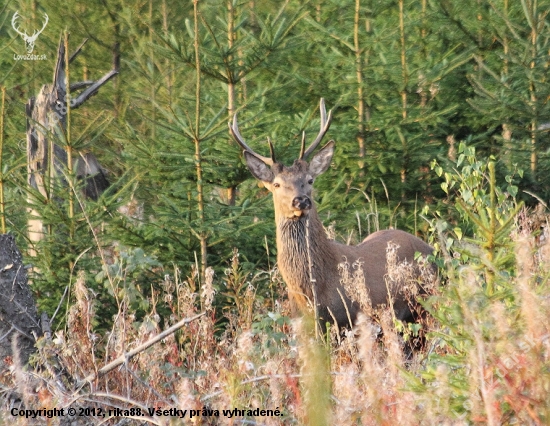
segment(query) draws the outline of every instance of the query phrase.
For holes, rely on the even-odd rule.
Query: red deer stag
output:
[[[290,168],[275,160],[273,145],[268,138],[271,157],[265,157],[258,154],[249,147],[240,134],[236,114],[229,126],[234,138],[244,150],[245,161],[253,176],[263,182],[265,186],[273,195],[277,236],[278,266],[287,285],[293,312],[303,312],[316,302],[318,319],[323,323],[336,321],[340,328],[354,322],[360,309],[359,304],[348,297],[341,281],[339,264],[346,261],[350,265],[357,261],[363,262],[364,282],[373,307],[388,305],[387,268],[386,250],[390,242],[397,246],[398,261],[414,262],[416,252],[426,255],[432,254],[433,248],[413,235],[400,230],[384,230],[373,233],[357,246],[344,245],[329,239],[318,216],[312,197],[314,179],[329,168],[334,151],[335,142],[331,139],[308,163],[306,159],[316,149],[330,126],[332,111],[327,115],[323,99],[320,100],[321,128],[319,134],[309,147],[305,149],[305,132],[303,136],[300,155]],[[398,319],[411,320],[412,313],[402,284],[392,285],[392,306]]]

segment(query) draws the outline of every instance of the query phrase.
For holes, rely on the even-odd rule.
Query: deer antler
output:
[[[271,157],[266,157],[258,154],[249,147],[244,140],[241,135],[239,131],[237,120],[237,114],[235,114],[233,119],[233,123],[228,123],[230,131],[232,135],[235,140],[243,149],[256,157],[262,161],[266,164],[271,166],[276,163],[273,145],[270,139],[268,137],[268,141],[270,152]]]
[[[317,137],[309,147],[305,150],[305,145],[306,141],[305,132],[303,132],[301,145],[301,149],[299,158],[300,160],[305,159],[315,150],[321,141],[328,130],[330,126],[332,118],[332,110],[330,110],[327,117],[324,99],[322,97],[320,100],[320,112],[321,118],[320,127],[320,131]]]
[[[49,21],[49,18],[47,14],[45,12],[44,15],[45,21],[43,26],[37,33],[36,29],[33,33],[32,38],[36,38],[38,35],[42,33]]]
[[[24,38],[27,38],[28,36],[25,31],[23,34],[21,31],[19,31],[18,25],[16,28],[16,21],[19,16],[20,18],[20,16],[17,11],[16,11],[12,18],[12,22],[11,20],[12,26],[16,32]]]

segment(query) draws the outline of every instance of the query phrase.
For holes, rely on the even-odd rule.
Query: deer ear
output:
[[[331,140],[313,157],[309,164],[309,171],[313,177],[315,177],[325,172],[329,167],[334,153],[334,149],[335,141]]]
[[[264,182],[271,183],[274,178],[274,174],[270,167],[261,160],[251,153],[247,151],[244,151],[244,154],[247,166],[254,177]]]

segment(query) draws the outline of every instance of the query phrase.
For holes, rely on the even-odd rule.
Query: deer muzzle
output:
[[[292,207],[294,212],[294,216],[296,217],[300,217],[306,212],[310,210],[312,205],[310,198],[306,196],[298,196],[293,199],[292,203]]]

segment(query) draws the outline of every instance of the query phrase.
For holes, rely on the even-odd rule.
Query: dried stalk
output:
[[[77,383],[77,387],[83,386],[92,381],[101,377],[121,365],[125,363],[133,357],[147,349],[178,330],[187,324],[205,315],[205,311],[192,317],[183,319],[156,336],[132,350],[119,356],[119,357],[103,367],[96,372],[89,375],[85,378]]]
[[[0,233],[5,234],[6,232],[5,210],[4,189],[3,162],[4,131],[5,102],[5,97],[6,91],[5,87],[2,87],[1,92],[2,94],[0,110]]]

